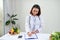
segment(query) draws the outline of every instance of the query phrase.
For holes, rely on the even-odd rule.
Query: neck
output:
[[[32,16],[36,16],[38,15],[34,15]]]

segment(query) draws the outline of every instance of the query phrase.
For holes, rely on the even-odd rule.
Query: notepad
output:
[[[37,35],[36,34],[32,34],[32,36],[27,36],[29,35],[25,34],[25,38],[32,39],[38,39]]]

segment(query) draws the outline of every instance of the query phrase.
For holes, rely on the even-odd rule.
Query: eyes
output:
[[[33,12],[39,12],[37,10],[33,10]]]

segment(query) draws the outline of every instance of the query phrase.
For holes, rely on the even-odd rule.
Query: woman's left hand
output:
[[[39,31],[37,30],[35,31],[30,32],[33,34],[39,33]]]
[[[34,31],[37,33],[39,33],[39,30]]]

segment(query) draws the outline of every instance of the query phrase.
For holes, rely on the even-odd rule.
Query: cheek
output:
[[[32,13],[34,14],[35,13],[32,9]]]
[[[38,12],[35,12],[35,14],[38,14]]]

